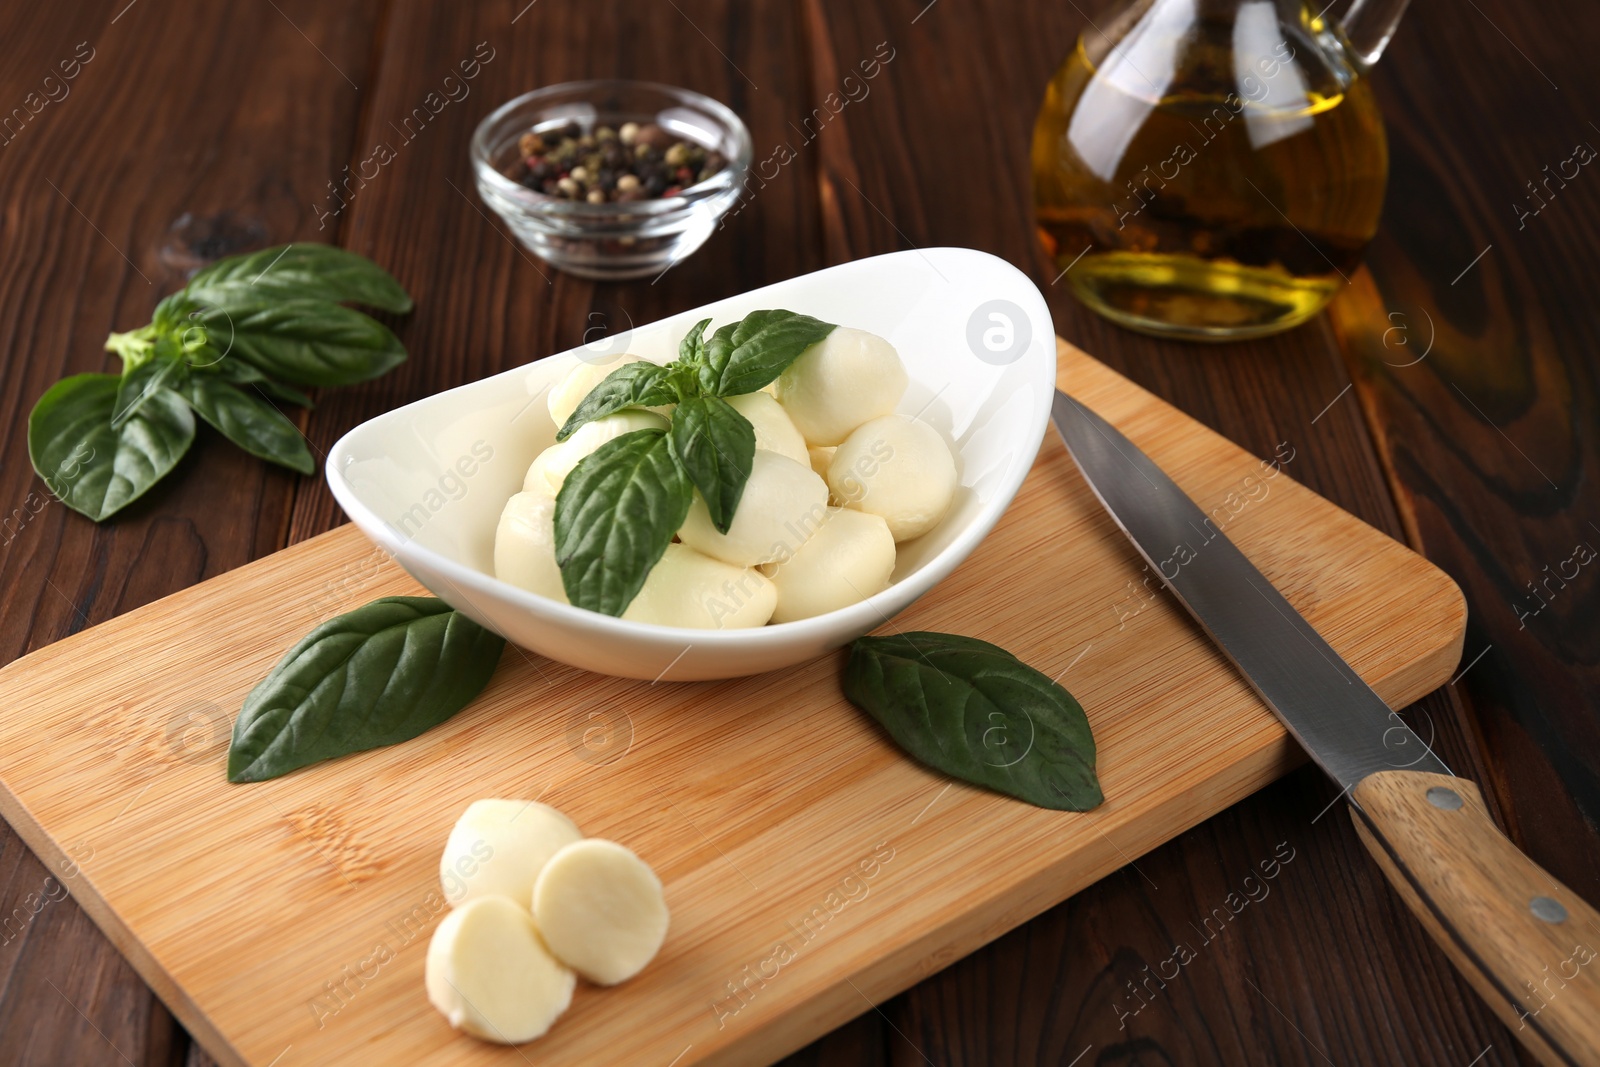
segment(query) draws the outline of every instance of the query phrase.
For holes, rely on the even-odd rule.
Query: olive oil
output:
[[[1240,33],[1239,9],[1209,19],[1204,9],[1185,27],[1162,26],[1160,1],[1131,12],[1117,43],[1092,47],[1082,40],[1050,84],[1033,133],[1032,162],[1036,215],[1041,241],[1074,294],[1099,313],[1132,328],[1156,334],[1215,340],[1259,336],[1288,328],[1316,314],[1348,280],[1379,221],[1387,170],[1387,148],[1379,113],[1366,80],[1326,51],[1314,16],[1261,32]]]

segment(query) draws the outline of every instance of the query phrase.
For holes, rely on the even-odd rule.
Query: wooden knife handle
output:
[[[1545,1064],[1600,1066],[1600,914],[1518,850],[1492,823],[1476,784],[1449,775],[1385,770],[1362,779],[1351,793],[1356,830],[1388,878],[1439,945],[1515,1035]]]

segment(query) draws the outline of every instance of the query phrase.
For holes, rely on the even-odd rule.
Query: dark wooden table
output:
[[[1063,335],[1256,453],[1292,443],[1296,478],[1441,564],[1464,588],[1472,611],[1460,677],[1405,713],[1458,772],[1482,781],[1508,834],[1590,902],[1600,902],[1600,567],[1549,585],[1541,611],[1530,593],[1586,542],[1600,547],[1597,412],[1600,174],[1582,172],[1521,224],[1528,183],[1600,136],[1592,57],[1600,20],[1585,0],[1424,2],[1412,11],[1374,79],[1389,123],[1393,167],[1383,231],[1329,315],[1262,343],[1199,348],[1132,335],[1095,318],[1062,292],[1032,239],[1026,149],[1042,86],[1099,5],[956,0],[509,0],[472,4],[363,0],[107,0],[41,4],[10,0],[0,7],[0,456],[0,657],[11,658],[345,521],[320,478],[298,478],[225,447],[197,447],[174,478],[102,528],[48,500],[26,461],[25,420],[33,401],[59,376],[116,366],[101,346],[107,331],[133,328],[197,265],[224,254],[293,239],[334,242],[377,259],[415,295],[418,310],[396,324],[413,358],[383,380],[326,394],[304,427],[318,450],[370,415],[580,342],[587,328],[617,329],[839,261],[916,245],[970,245],[1009,258],[1040,281]],[[1381,880],[1341,813],[1319,819],[1335,791],[1310,770],[1297,772],[826,1037],[790,1062],[838,1065],[1274,1063],[1489,1065],[1527,1061]],[[728,102],[751,126],[760,159],[787,142],[798,154],[702,252],[653,283],[597,284],[556,274],[518,249],[475,199],[465,155],[472,126],[494,104],[537,85],[590,76],[644,77],[689,86]],[[9,829],[0,830],[0,1065],[210,1063],[141,980]],[[1118,1025],[1129,986],[1279,842],[1295,849],[1295,864],[1153,1003]],[[894,57],[812,144],[796,128],[880,42]],[[465,97],[400,130],[483,41],[492,53]],[[384,141],[397,155],[332,214],[328,189]]]

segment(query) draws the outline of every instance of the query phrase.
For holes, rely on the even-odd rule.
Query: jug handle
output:
[[[1363,71],[1377,62],[1388,44],[1409,4],[1409,0],[1355,0],[1339,23],[1339,33],[1351,57]]]

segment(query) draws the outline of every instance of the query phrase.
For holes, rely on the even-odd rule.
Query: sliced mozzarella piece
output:
[[[582,460],[610,441],[624,434],[646,429],[666,429],[669,421],[660,415],[640,409],[628,409],[584,424],[565,441],[551,446],[540,453],[528,470],[523,487],[527,492],[544,492],[553,497],[557,495],[566,477]]]
[[[525,907],[534,882],[545,864],[557,851],[583,837],[577,826],[565,815],[549,806],[529,800],[487,799],[472,802],[458,820],[449,835],[440,863],[441,884],[446,901],[456,906],[488,896],[501,896]]]
[[[837,445],[855,428],[874,418],[893,412],[908,384],[908,376],[895,348],[882,338],[866,332],[841,326],[801,354],[776,380],[774,393],[810,445]]]
[[[781,405],[767,392],[756,392],[727,398],[728,403],[751,423],[755,431],[756,447],[783,455],[802,463],[810,463],[805,440]]]
[[[906,415],[890,415],[872,420],[857,429],[837,448],[828,471],[828,483],[834,499],[841,505],[884,517],[896,542],[906,541],[930,531],[948,511],[958,479],[952,452],[944,439],[934,428]]]
[[[626,364],[642,361],[643,357],[626,353],[600,362],[581,362],[562,379],[549,393],[547,399],[550,415],[557,429],[563,425],[587,395],[612,372]]]
[[[828,488],[821,478],[806,464],[773,452],[758,449],[755,453],[751,473],[727,534],[717,532],[702,496],[697,492],[678,537],[686,544],[700,552],[739,567],[750,567],[789,556],[812,535],[825,516]]]
[[[533,890],[533,915],[552,953],[587,979],[603,985],[614,985],[635,975],[655,956],[665,937],[670,920],[660,880],[645,862],[621,844],[601,839],[589,839],[564,847],[546,866]]]
[[[769,620],[778,597],[771,581],[755,569],[735,566],[707,556],[683,544],[671,543],[648,576],[642,588],[623,614],[625,620],[697,629],[731,629],[763,626]]]
[[[790,559],[764,568],[777,590],[777,601],[771,622],[778,623],[812,617],[862,601],[886,588],[895,565],[895,541],[884,518],[852,509],[830,508],[825,523]]]
[[[546,492],[536,491],[513,494],[504,508],[496,532],[494,546],[495,577],[526,590],[564,603],[568,602],[555,554],[553,523],[555,499]]]
[[[481,898],[451,912],[437,926],[430,942],[425,964],[425,986],[431,1003],[456,1028],[481,1039],[503,1044],[518,1044],[542,1036],[569,1005],[575,986],[575,975],[549,952],[526,908],[503,897]]]

